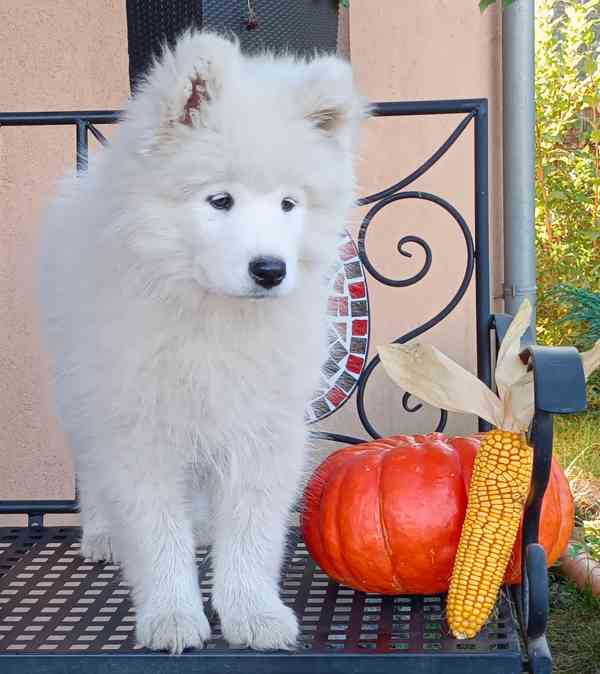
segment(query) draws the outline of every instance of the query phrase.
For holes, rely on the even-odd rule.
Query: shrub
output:
[[[595,34],[596,17],[600,14],[600,0],[538,0],[536,4],[537,17],[536,36],[536,104],[537,112],[536,133],[537,167],[536,228],[538,281],[538,339],[543,343],[559,345],[572,343],[581,346],[581,327],[576,320],[563,321],[569,311],[564,292],[557,291],[557,286],[565,283],[590,292],[599,291],[600,267],[599,245],[600,149],[600,43]]]

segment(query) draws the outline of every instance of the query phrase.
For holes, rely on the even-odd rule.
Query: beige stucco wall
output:
[[[8,128],[0,128],[0,498],[63,498],[72,496],[72,474],[70,456],[58,423],[53,414],[49,393],[47,364],[37,327],[34,261],[39,220],[56,179],[74,164],[74,127]],[[50,2],[35,0],[1,0],[0,7],[0,107],[3,111],[57,110],[117,108],[123,105],[128,93],[126,38],[124,3],[120,0],[57,0]]]
[[[31,129],[1,128],[0,141],[0,498],[70,497],[72,493],[71,461],[49,397],[47,364],[36,324],[37,309],[34,294],[34,256],[40,215],[57,177],[73,164],[73,128]],[[481,16],[475,0],[421,0],[417,2],[351,0],[350,35],[352,58],[358,81],[371,101],[436,98],[489,97],[491,105],[491,219],[494,235],[494,263],[500,262],[498,121],[499,61],[498,20],[494,9]],[[40,110],[120,108],[128,93],[124,1],[2,0],[0,7],[0,109],[5,110]],[[369,284],[374,309],[373,345],[385,342],[419,324],[439,310],[458,285],[465,255],[459,231],[440,210],[419,201],[390,206],[373,225],[369,252],[384,272],[404,278],[421,267],[422,255],[417,249],[412,260],[395,254],[396,241],[404,234],[420,234],[431,244],[434,254],[432,271],[419,285],[397,291]],[[368,121],[360,171],[361,193],[368,193],[394,182],[413,169],[442,142],[458,121],[458,117],[408,120],[381,119]],[[414,188],[434,192],[450,200],[473,225],[473,191],[472,132],[468,133],[432,172],[418,181]],[[461,363],[474,367],[474,293],[470,291],[459,310],[427,336]],[[397,417],[398,394],[377,374],[367,401],[380,430],[426,430],[432,419],[417,414],[406,420]],[[353,429],[353,403],[325,425],[345,433]],[[472,423],[452,421],[453,431],[464,430]],[[361,215],[358,211],[353,226],[355,232]]]

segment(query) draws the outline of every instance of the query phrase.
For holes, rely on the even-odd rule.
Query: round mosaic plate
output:
[[[338,247],[338,260],[330,279],[330,290],[327,309],[329,323],[328,330],[329,352],[328,358],[322,368],[320,385],[306,409],[306,416],[308,423],[313,423],[327,417],[346,402],[357,386],[359,377],[365,366],[368,351],[369,333],[369,305],[367,288],[364,270],[360,260],[357,248],[349,233],[345,232]]]

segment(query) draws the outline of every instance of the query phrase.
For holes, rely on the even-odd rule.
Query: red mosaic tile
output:
[[[352,299],[358,299],[366,297],[366,287],[364,282],[356,282],[349,285],[349,289]]]
[[[357,250],[352,240],[348,241],[339,248],[338,251],[339,256],[342,261],[346,261],[351,259],[357,256]]]
[[[355,336],[363,336],[367,335],[368,331],[368,320],[364,319],[358,319],[353,321],[352,322],[352,334]]]
[[[363,358],[355,355],[350,355],[347,360],[346,369],[354,374],[358,374],[362,371],[364,360]]]
[[[345,399],[347,395],[340,389],[335,387],[328,392],[326,396],[331,403],[337,408]]]

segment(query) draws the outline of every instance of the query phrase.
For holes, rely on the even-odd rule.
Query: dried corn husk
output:
[[[514,432],[526,432],[534,415],[534,388],[533,375],[519,357],[521,349],[520,341],[531,321],[532,308],[529,301],[525,299],[511,324],[499,350],[495,372],[495,378],[498,394],[494,393],[482,382],[433,346],[416,342],[404,345],[394,344],[377,347],[384,369],[394,382],[426,403],[454,412],[473,414],[486,420],[498,428]],[[600,341],[589,351],[581,354],[586,379],[600,364]]]

